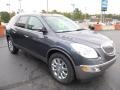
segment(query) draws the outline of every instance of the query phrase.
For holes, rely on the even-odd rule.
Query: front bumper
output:
[[[116,61],[116,57],[114,58],[113,59],[102,64],[94,65],[85,65],[75,66],[75,70],[77,79],[84,80],[89,79],[102,74],[102,72],[103,72],[108,68]]]

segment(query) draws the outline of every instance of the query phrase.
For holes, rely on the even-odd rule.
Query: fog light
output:
[[[81,70],[87,72],[85,71],[89,71],[89,67],[85,65],[83,66],[81,66]]]
[[[86,65],[81,65],[81,70],[85,72],[100,72],[101,70],[100,71],[99,67],[92,66]]]

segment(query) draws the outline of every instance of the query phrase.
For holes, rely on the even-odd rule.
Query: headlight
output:
[[[72,43],[71,45],[74,50],[82,56],[86,58],[97,58],[98,56],[97,52],[92,48],[85,45],[80,44],[76,43]]]

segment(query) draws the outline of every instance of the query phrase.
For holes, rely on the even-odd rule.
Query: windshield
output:
[[[75,31],[79,29],[80,29],[79,25],[78,25],[73,21],[68,18],[67,18],[63,16],[45,16],[43,17],[50,27],[56,32],[70,32]]]

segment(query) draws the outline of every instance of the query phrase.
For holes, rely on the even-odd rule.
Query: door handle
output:
[[[29,36],[28,35],[24,35],[24,37],[28,38]]]

